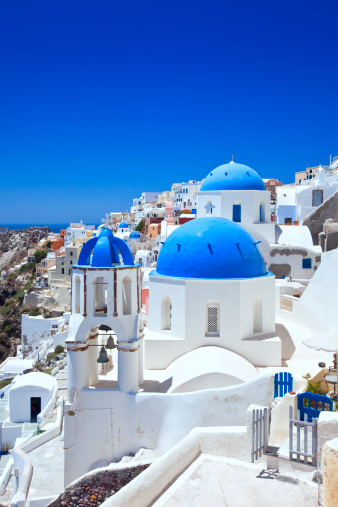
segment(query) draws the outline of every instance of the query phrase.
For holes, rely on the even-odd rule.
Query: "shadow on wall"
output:
[[[282,343],[282,360],[286,361],[287,360],[291,359],[294,352],[295,352],[296,348],[290,335],[284,325],[276,323],[276,332],[280,339]]]

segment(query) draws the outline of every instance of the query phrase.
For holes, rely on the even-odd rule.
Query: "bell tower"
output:
[[[68,403],[74,403],[76,393],[82,389],[95,386],[99,380],[99,370],[102,364],[107,362],[107,352],[114,344],[98,344],[98,328],[103,325],[115,331],[118,354],[118,388],[124,392],[137,392],[139,384],[143,382],[143,336],[140,315],[141,310],[140,281],[140,265],[135,265],[132,254],[124,241],[114,236],[110,229],[103,229],[99,236],[91,239],[83,245],[77,265],[72,266],[72,290],[71,315],[66,346],[68,353]]]

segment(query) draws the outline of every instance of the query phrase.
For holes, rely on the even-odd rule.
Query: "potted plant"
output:
[[[7,442],[2,445],[1,452],[3,455],[8,454],[10,447],[9,443]]]

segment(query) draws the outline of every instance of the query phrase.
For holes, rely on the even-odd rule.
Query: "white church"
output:
[[[68,353],[68,392],[65,410],[65,485],[91,470],[119,459],[127,453],[135,453],[142,447],[167,451],[197,426],[220,426],[228,424],[228,417],[219,394],[230,386],[246,385],[242,411],[237,411],[235,424],[245,424],[245,410],[250,403],[266,403],[266,392],[253,384],[258,378],[257,366],[281,366],[282,343],[275,330],[275,277],[266,270],[259,244],[240,223],[248,222],[267,236],[271,233],[269,219],[269,193],[263,190],[260,177],[256,172],[238,164],[231,163],[210,173],[201,187],[198,204],[200,217],[180,227],[169,236],[159,255],[156,269],[149,275],[149,315],[144,329],[141,302],[141,271],[125,242],[106,229],[83,245],[78,264],[72,268],[72,312],[66,346]],[[219,190],[221,180],[233,195],[233,205],[225,207],[224,190]]]

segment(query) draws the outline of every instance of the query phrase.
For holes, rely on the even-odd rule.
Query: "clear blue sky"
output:
[[[125,210],[142,191],[169,189],[172,182],[203,178],[213,168],[232,159],[249,165],[266,177],[275,177],[286,182],[293,181],[294,172],[310,165],[329,163],[329,154],[338,155],[337,116],[338,96],[337,33],[338,4],[336,0],[327,2],[292,0],[279,1],[173,0],[33,0],[1,0],[0,5],[0,162],[1,176],[0,223],[55,223],[79,220],[98,223],[106,211]]]

